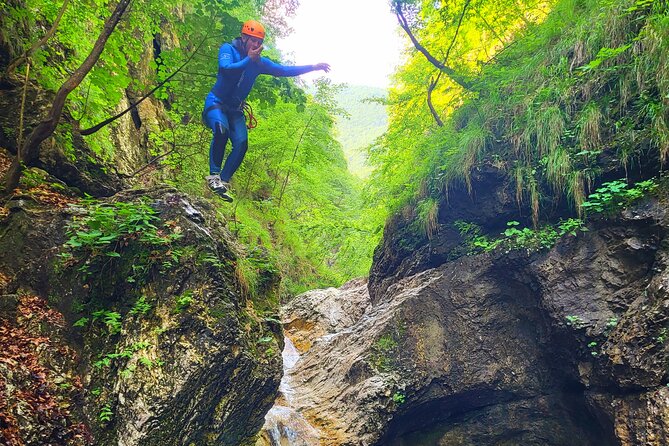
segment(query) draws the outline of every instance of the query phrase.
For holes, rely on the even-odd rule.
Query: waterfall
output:
[[[266,416],[261,436],[256,446],[315,446],[320,444],[320,436],[317,430],[298,412],[291,406],[295,396],[295,392],[291,384],[292,377],[290,372],[300,358],[299,353],[290,339],[285,337],[285,346],[282,353],[283,363],[283,376],[279,388],[280,396]]]

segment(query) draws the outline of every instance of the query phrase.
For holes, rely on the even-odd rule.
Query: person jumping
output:
[[[246,120],[244,113],[245,101],[257,77],[262,74],[277,76],[296,76],[317,70],[330,71],[330,65],[326,63],[302,66],[286,66],[278,64],[265,57],[261,57],[265,32],[263,25],[252,19],[243,24],[240,36],[229,43],[223,43],[219,50],[217,79],[212,89],[205,99],[205,108],[203,114],[203,121],[213,132],[209,155],[209,174],[206,178],[209,187],[228,202],[233,200],[227,193],[230,189],[230,180],[243,161],[248,147],[248,136]],[[223,166],[224,154],[228,139],[232,140],[232,149]]]

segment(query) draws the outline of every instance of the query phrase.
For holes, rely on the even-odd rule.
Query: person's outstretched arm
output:
[[[330,71],[330,66],[326,63],[320,63],[315,65],[293,66],[286,66],[278,64],[265,57],[264,56],[261,60],[263,66],[262,73],[280,77],[287,77],[298,76],[313,71],[322,70],[326,72],[326,73]]]
[[[220,46],[218,58],[219,71],[232,72],[242,70],[247,67],[251,60],[248,56],[245,57],[238,62],[233,62],[233,55],[234,49],[228,42]]]

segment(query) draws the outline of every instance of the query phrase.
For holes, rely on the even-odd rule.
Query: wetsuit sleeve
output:
[[[264,74],[268,74],[274,76],[287,77],[298,76],[315,70],[314,65],[296,66],[286,66],[278,64],[274,62],[267,58],[261,58],[263,67],[261,73]]]
[[[231,45],[226,43],[221,46],[219,50],[218,61],[219,71],[232,72],[242,70],[247,67],[251,59],[247,56],[238,62],[233,62],[233,49]]]

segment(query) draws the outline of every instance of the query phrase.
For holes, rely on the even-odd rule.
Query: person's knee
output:
[[[248,139],[244,139],[242,140],[233,141],[233,147],[240,151],[241,153],[245,153],[247,151],[248,147]]]
[[[216,122],[214,126],[214,135],[217,137],[225,136],[227,134],[227,130],[224,125],[220,122]]]

